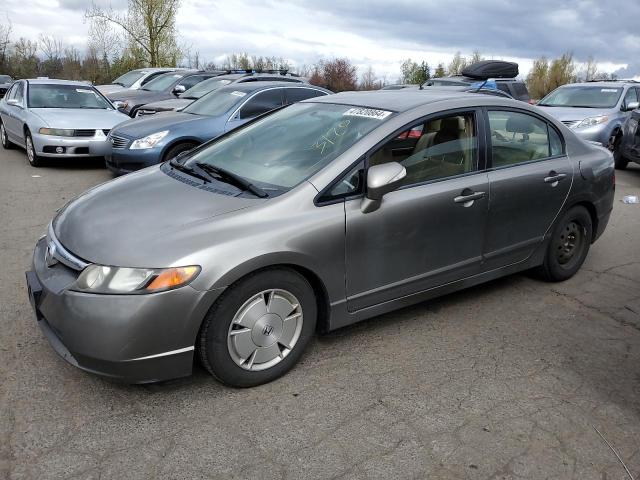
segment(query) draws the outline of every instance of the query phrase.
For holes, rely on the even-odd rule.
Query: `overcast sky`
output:
[[[199,52],[202,59],[213,62],[228,53],[241,52],[258,55],[282,56],[295,65],[313,63],[322,58],[347,56],[363,71],[370,63],[379,76],[386,74],[389,81],[398,76],[401,61],[409,57],[417,61],[427,60],[433,68],[439,62],[448,63],[456,50],[467,56],[477,48],[485,57],[519,61],[521,74],[526,74],[534,58],[545,56],[553,58],[571,50],[577,61],[585,61],[591,54],[599,63],[600,69],[609,72],[617,71],[620,77],[640,76],[640,0],[621,0],[615,3],[589,0],[407,0],[264,0],[183,0],[177,19],[182,43]],[[14,39],[20,36],[36,39],[39,33],[51,34],[83,50],[86,43],[87,26],[83,21],[83,13],[90,0],[1,0],[0,14],[6,14],[12,23]],[[126,0],[102,1],[98,5],[126,6]]]

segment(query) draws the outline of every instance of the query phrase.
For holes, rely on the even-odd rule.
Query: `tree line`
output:
[[[210,70],[285,70],[309,78],[310,82],[336,92],[350,90],[371,90],[378,89],[389,83],[386,75],[378,76],[370,64],[359,74],[357,66],[348,58],[324,59],[312,65],[293,66],[281,56],[257,56],[244,53],[231,53],[218,62],[208,62],[201,57],[199,52],[180,44],[176,21],[180,0],[128,0],[128,9],[123,12],[90,4],[84,17],[89,26],[87,48],[82,52],[50,35],[40,35],[37,39],[13,38],[10,19],[0,25],[0,74],[8,74],[15,78],[31,78],[39,76],[89,81],[95,84],[108,83],[129,70],[146,67],[183,67]],[[532,98],[540,99],[558,86],[580,80],[608,79],[613,77],[598,70],[598,64],[591,56],[585,64],[577,64],[569,51],[556,59],[537,58],[525,80]],[[397,84],[422,84],[433,78],[460,74],[467,65],[486,59],[476,50],[467,58],[457,51],[448,64],[440,63],[432,67],[426,60],[416,61],[409,58],[401,63]]]

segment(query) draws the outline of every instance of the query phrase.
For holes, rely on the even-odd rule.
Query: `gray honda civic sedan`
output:
[[[549,281],[567,280],[579,270],[591,245],[605,230],[614,201],[614,165],[609,151],[584,142],[560,122],[523,102],[471,93],[403,90],[349,93],[314,98],[270,113],[172,160],[98,186],[69,202],[58,214],[36,246],[27,282],[38,324],[61,357],[84,370],[131,382],[153,382],[191,374],[195,354],[210,373],[229,386],[247,387],[269,382],[295,366],[314,333],[332,330],[396,309],[519,271],[533,269]]]

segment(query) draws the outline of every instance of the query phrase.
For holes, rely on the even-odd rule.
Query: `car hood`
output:
[[[604,115],[608,115],[609,109],[589,108],[561,107],[550,107],[540,106],[538,107],[548,114],[561,121],[573,121],[584,120],[585,118]]]
[[[188,99],[177,98],[175,99],[171,99],[149,103],[143,106],[144,109],[159,110],[178,110],[184,108],[189,105],[196,100]]]
[[[190,124],[211,118],[203,116],[185,113],[175,112],[169,112],[159,115],[146,116],[129,120],[121,125],[113,131],[113,134],[121,135],[132,138],[141,138],[150,134],[165,130],[175,131],[185,125]]]
[[[126,89],[123,86],[115,84],[107,84],[103,85],[98,85],[94,87],[103,94],[106,95],[119,91],[124,90]]]
[[[173,266],[183,258],[193,253],[192,240],[198,225],[210,222],[212,218],[261,204],[265,200],[227,195],[196,188],[168,175],[156,166],[106,182],[85,192],[67,204],[54,219],[53,226],[55,234],[64,247],[77,256],[89,262],[113,266],[150,267],[158,268]]]
[[[125,121],[130,117],[115,110],[99,109],[39,108],[32,108],[30,111],[42,119],[49,127],[56,128],[83,129],[110,129],[116,125]]]
[[[149,102],[175,98],[173,94],[169,92],[160,92],[141,90],[143,89],[136,90],[124,89],[107,95],[108,98],[113,101],[123,101],[130,100],[135,101],[136,104],[145,104]]]

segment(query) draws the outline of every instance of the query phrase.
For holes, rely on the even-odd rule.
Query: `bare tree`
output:
[[[360,81],[359,90],[373,90],[381,88],[381,83],[377,79],[376,75],[371,65],[369,65],[363,74]]]
[[[180,55],[177,43],[177,32],[175,22],[177,11],[180,5],[180,0],[128,0],[128,10],[124,13],[119,12],[111,7],[104,9],[92,3],[85,13],[85,17],[91,21],[106,21],[119,27],[126,33],[132,51],[143,55],[146,63],[153,66],[175,65]]]
[[[462,56],[460,52],[456,52],[451,62],[448,67],[448,75],[460,75],[462,71],[467,65],[467,59]]]
[[[443,63],[439,63],[436,69],[435,69],[433,77],[436,78],[440,78],[446,76],[446,73],[445,68]]]
[[[6,69],[8,61],[9,47],[11,43],[12,24],[8,16],[6,18],[6,24],[4,23],[0,24],[0,67],[3,71]]]

